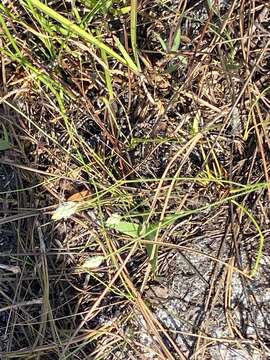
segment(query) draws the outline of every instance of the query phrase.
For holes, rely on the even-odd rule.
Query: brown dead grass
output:
[[[256,280],[250,276],[258,253],[258,227],[265,238],[263,262],[269,260],[269,152],[269,118],[270,10],[264,1],[216,1],[211,9],[200,1],[147,1],[138,1],[137,42],[142,73],[134,73],[121,63],[107,58],[109,71],[104,73],[99,51],[82,40],[60,32],[58,26],[48,34],[40,25],[38,17],[22,2],[4,1],[0,13],[15,43],[15,48],[2,25],[0,32],[1,64],[1,123],[8,132],[13,147],[0,152],[0,314],[0,357],[4,359],[149,359],[219,359],[225,346],[231,360],[233,352],[244,351],[246,358],[266,359],[269,355],[270,328],[267,319],[268,307],[253,287],[268,275],[263,265],[259,270]],[[196,273],[206,286],[203,295],[178,314],[184,325],[172,328],[158,316],[159,305],[148,298],[147,288],[160,285],[173,297],[173,288],[183,271],[183,292],[178,297],[178,305],[184,304],[186,294],[195,292],[197,285],[195,277],[191,277],[190,286],[184,289],[186,272]],[[115,37],[119,39],[131,55],[129,12],[119,15],[119,10],[130,4],[124,0],[95,13],[85,30],[102,35],[107,44],[116,48]],[[186,215],[168,227],[158,229],[150,257],[146,250],[147,240],[135,240],[106,228],[103,223],[115,211],[133,221],[148,223],[160,222],[169,214],[187,210]],[[71,197],[80,203],[93,198],[94,206],[64,221],[52,222],[51,215],[56,207]],[[77,10],[82,20],[86,12],[86,1],[77,1],[75,7],[64,1],[53,1],[48,4],[61,14],[78,23]],[[247,332],[248,319],[238,320],[240,304],[236,304],[234,282],[239,275],[252,320],[252,335]],[[106,259],[100,267],[90,272],[78,271],[86,258],[102,254]],[[224,314],[224,331],[217,335],[212,327],[220,313]],[[152,273],[151,260],[159,258],[157,273]],[[265,320],[262,328],[255,316],[257,309]],[[231,196],[242,187],[243,193],[231,201]],[[177,49],[173,49],[180,29],[181,37]],[[184,266],[177,267],[178,260],[185,257]],[[167,49],[163,49],[160,38],[166,43]],[[110,93],[110,81],[114,94]]]

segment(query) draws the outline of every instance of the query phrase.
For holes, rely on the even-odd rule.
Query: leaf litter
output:
[[[0,226],[1,281],[0,320],[0,357],[58,359],[62,357],[108,359],[265,359],[269,357],[269,198],[269,58],[269,8],[260,1],[181,2],[169,1],[133,1],[131,6],[125,1],[50,2],[51,11],[34,1],[16,3],[4,2],[0,9],[2,29],[1,36],[2,88],[0,152],[0,208],[3,219],[8,216],[13,220]],[[198,133],[202,137],[191,147],[186,146]],[[261,260],[254,276],[250,277],[257,259]],[[33,208],[38,210],[36,217],[27,216]],[[151,258],[154,254],[156,268],[153,272]],[[264,246],[260,251],[260,240],[263,236]],[[42,6],[43,14],[34,5]],[[138,61],[142,72],[137,73]],[[238,192],[239,197],[228,199]]]

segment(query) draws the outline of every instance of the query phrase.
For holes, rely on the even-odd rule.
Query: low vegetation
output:
[[[269,82],[270,48],[270,8],[265,1],[80,0],[76,1],[3,0],[0,5],[0,49],[1,59],[0,120],[0,359],[222,359],[266,359],[270,354],[269,299],[269,203],[270,199],[269,160],[270,87]]]

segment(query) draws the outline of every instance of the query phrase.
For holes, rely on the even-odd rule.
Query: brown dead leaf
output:
[[[85,200],[92,196],[92,192],[89,190],[83,190],[81,191],[76,193],[68,197],[67,201],[76,202],[80,202]]]

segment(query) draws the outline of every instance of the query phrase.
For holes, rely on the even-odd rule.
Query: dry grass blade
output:
[[[130,24],[131,30],[131,43],[135,60],[135,61],[137,65],[138,69],[140,69],[139,58],[138,54],[137,35],[137,16],[138,4],[137,0],[131,0],[131,26]]]
[[[0,359],[97,359],[102,360],[159,359],[248,359],[264,360],[270,357],[269,305],[270,301],[269,194],[270,104],[269,69],[270,49],[269,31],[270,9],[263,1],[140,1],[86,0],[66,1],[21,0],[16,2],[5,1],[0,4],[0,124]]]

